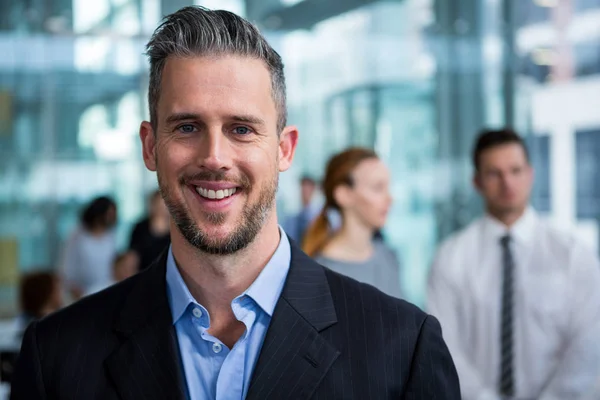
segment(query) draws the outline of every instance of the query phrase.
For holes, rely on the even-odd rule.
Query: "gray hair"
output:
[[[157,108],[160,95],[161,76],[168,56],[184,57],[203,56],[236,55],[251,57],[264,61],[271,76],[272,94],[278,114],[277,127],[278,135],[286,125],[286,91],[282,60],[278,53],[269,45],[256,26],[235,14],[224,10],[217,10],[213,11],[199,6],[189,6],[181,9],[176,12],[165,17],[161,25],[157,28],[146,46],[146,50],[150,63],[150,75],[148,99],[151,123],[156,131],[157,121]]]

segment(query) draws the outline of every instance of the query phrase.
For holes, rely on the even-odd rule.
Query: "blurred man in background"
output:
[[[21,278],[19,290],[19,301],[21,314],[18,318],[18,330],[22,333],[31,322],[44,317],[60,309],[63,305],[62,289],[60,279],[52,272],[42,271],[40,272],[33,272],[25,275]]]
[[[319,210],[312,203],[313,198],[317,188],[317,184],[315,180],[308,176],[303,176],[300,181],[301,203],[301,211],[286,218],[282,225],[288,236],[300,244],[308,227],[318,214]]]
[[[542,221],[529,204],[534,175],[523,140],[512,130],[485,131],[478,137],[473,156],[475,172],[474,185],[485,201],[486,215],[474,222],[464,230],[455,234],[443,243],[432,266],[428,294],[429,311],[440,319],[444,334],[458,369],[464,399],[577,399],[590,395],[600,374],[600,265],[596,255],[572,236],[561,232]]]
[[[148,216],[144,218],[136,224],[131,234],[129,248],[137,253],[139,260],[139,269],[142,270],[148,267],[154,261],[158,258],[161,252],[165,251],[170,242],[170,214],[159,191],[155,190],[151,195],[149,199]]]

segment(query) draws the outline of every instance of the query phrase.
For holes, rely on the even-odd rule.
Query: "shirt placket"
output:
[[[202,344],[205,348],[203,353],[209,356],[210,365],[212,370],[216,372],[217,380],[214,391],[216,400],[220,398],[218,393],[219,381],[222,375],[225,375],[223,366],[229,355],[230,351],[219,339],[209,334],[208,330],[210,327],[210,318],[208,312],[204,309],[197,306],[192,311],[194,325],[199,335],[202,340]]]
[[[235,344],[224,361],[218,375],[216,393],[216,400],[242,400],[245,381],[245,370],[247,346],[252,327],[256,317],[255,311],[251,308],[251,300],[245,296],[234,300],[232,303],[232,309],[237,319],[245,324],[246,330]]]

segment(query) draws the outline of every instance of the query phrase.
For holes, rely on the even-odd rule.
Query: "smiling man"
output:
[[[286,125],[285,87],[282,61],[253,25],[231,13],[188,6],[166,18],[147,45],[151,71],[149,92],[150,120],[140,126],[145,166],[157,173],[160,191],[171,214],[171,247],[146,271],[30,326],[26,333],[12,388],[14,399],[70,398],[93,399],[325,399],[350,398],[459,399],[460,393],[456,372],[436,320],[407,303],[328,270],[308,258],[277,224],[275,201],[279,173],[290,168],[299,136],[296,127]]]

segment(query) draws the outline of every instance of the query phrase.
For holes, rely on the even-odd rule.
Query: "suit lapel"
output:
[[[154,265],[143,272],[125,302],[121,312],[115,323],[114,330],[124,339],[121,345],[106,361],[106,367],[120,395],[125,400],[142,399],[185,399],[184,382],[176,337],[166,293],[165,273],[167,252],[165,252]]]
[[[338,351],[318,333],[337,322],[336,316],[328,283],[323,268],[307,256],[292,242],[292,258],[289,272],[283,292],[277,304],[258,359],[247,396],[247,400],[292,398],[297,399],[306,399],[310,397],[339,355]]]

